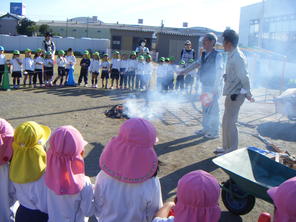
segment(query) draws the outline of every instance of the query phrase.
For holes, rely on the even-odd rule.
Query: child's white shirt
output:
[[[32,182],[24,184],[18,184],[13,182],[16,192],[16,198],[22,206],[32,210],[39,210],[45,213],[47,213],[47,188],[44,181],[44,174],[39,180]]]
[[[58,67],[64,67],[65,69],[67,62],[67,61],[65,57],[58,57],[57,59],[57,63]]]
[[[158,217],[154,218],[152,222],[174,222],[174,218],[175,217],[171,216],[168,218],[162,218]]]
[[[94,198],[93,194],[94,194],[93,186],[90,180],[86,175],[85,180],[85,185],[82,190],[78,193],[73,195],[58,195],[53,191],[48,188],[47,196],[48,212],[49,219],[48,222],[84,222],[88,221],[88,217],[92,216],[94,213]]]
[[[153,177],[142,183],[136,184],[123,183],[107,175],[104,171],[100,171],[96,178],[95,191],[95,215],[98,221],[99,222],[112,222],[116,221],[125,222],[151,222],[155,214],[163,205],[160,183],[158,177]]]
[[[35,58],[35,69],[42,69],[43,68],[44,60],[41,56],[37,56],[39,57]],[[41,64],[36,64],[39,63]]]
[[[25,57],[23,60],[23,66],[24,70],[27,70],[34,71],[35,68],[34,63],[34,59],[33,59],[30,57]]]
[[[112,69],[115,69],[120,70],[120,68],[121,60],[119,59],[112,59],[111,61],[112,65]]]
[[[101,65],[100,62],[100,60],[98,60],[92,59],[89,67],[89,71],[92,72],[97,72],[98,74]]]
[[[138,62],[137,65],[136,71],[136,75],[144,75],[145,73],[145,62]]]
[[[17,72],[22,71],[22,63],[21,59],[18,59],[14,58],[10,60],[12,61],[10,62],[12,66],[12,72]],[[21,62],[21,64],[18,63]]]
[[[47,67],[53,67],[53,59],[49,58],[51,59],[45,59],[44,62],[44,66]]]
[[[6,59],[4,54],[1,54],[0,57],[0,65],[5,65],[6,63]]]
[[[101,64],[101,69],[104,70],[109,70],[110,68],[110,63],[107,61],[102,61]]]
[[[2,164],[4,165],[0,165],[0,213],[0,221],[7,222],[13,222],[14,214],[14,212],[12,212],[11,207],[15,204],[16,200],[15,191],[12,183],[9,178],[9,165],[7,164]]]
[[[136,59],[129,59],[128,62],[128,71],[136,71],[137,66],[137,62],[138,63]]]
[[[149,75],[152,76],[153,72],[153,66],[151,62],[148,63],[147,61],[145,64],[145,75]]]
[[[123,69],[125,69],[127,72],[128,66],[128,60],[121,60],[120,64],[120,68]]]
[[[66,67],[67,69],[74,68],[74,66],[76,63],[76,59],[74,55],[70,55],[72,56],[67,56],[65,57],[67,62]],[[73,64],[70,64],[71,63]]]

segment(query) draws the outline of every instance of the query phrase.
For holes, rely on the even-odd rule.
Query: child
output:
[[[103,57],[101,65],[102,72],[101,74],[102,84],[102,88],[103,88],[107,89],[108,87],[109,72],[110,70],[110,64],[108,60],[108,54],[104,54]],[[106,80],[105,82],[105,86],[104,84],[104,80]]]
[[[175,222],[173,221],[190,222],[192,221],[197,222],[218,222],[221,215],[221,211],[218,204],[220,193],[220,187],[218,182],[215,177],[208,173],[202,170],[197,170],[189,173],[182,177],[178,182],[177,191],[176,204],[172,202],[166,203],[163,208],[159,210],[154,219],[153,222]],[[174,216],[169,216],[169,212],[173,209],[174,212]]]
[[[272,199],[275,207],[274,213],[274,217],[273,222],[292,222],[296,221],[296,213],[295,209],[296,199],[296,177],[294,177],[282,183],[280,186],[276,187],[270,188],[267,192]]]
[[[127,73],[128,67],[128,58],[127,54],[123,54],[122,57],[120,64],[120,89],[127,89],[127,75],[128,71]]]
[[[175,88],[177,91],[180,87],[180,90],[183,90],[184,88],[184,75],[178,72],[182,72],[180,71],[184,70],[185,66],[185,62],[186,61],[182,60],[181,59],[180,64],[178,68],[177,67],[178,73],[176,80],[176,84]]]
[[[185,87],[188,94],[192,94],[193,84],[194,80],[194,76],[196,76],[196,70],[191,70],[193,71],[188,72],[185,77]],[[189,66],[194,62],[193,58],[192,60],[191,58],[189,61]]]
[[[136,70],[135,87],[135,88],[139,90],[143,88],[143,78],[145,71],[145,60],[144,55],[143,57],[142,55],[138,57],[138,61]]]
[[[20,87],[20,79],[22,76],[22,62],[20,58],[20,54],[19,50],[14,50],[13,52],[13,56],[10,62],[10,63],[12,66],[12,75],[14,88],[16,89]]]
[[[174,88],[174,76],[175,68],[173,64],[172,63],[171,58],[167,58],[165,59],[167,70],[165,71],[167,71],[166,75],[165,88],[166,92],[168,90],[173,90]]]
[[[137,63],[136,56],[136,52],[132,51],[134,52],[131,52],[130,59],[128,61],[128,88],[132,90],[134,89],[135,72],[136,71]]]
[[[71,48],[70,47],[67,51],[67,53],[66,58],[65,56],[67,62],[66,67],[66,76],[65,85],[67,85],[69,71],[71,69],[69,68],[74,69],[75,63],[76,65],[76,59],[74,55],[73,49]]]
[[[58,53],[57,63],[58,67],[58,75],[53,82],[53,85],[56,86],[56,82],[60,79],[60,83],[59,86],[62,87],[63,85],[63,81],[65,74],[66,76],[66,71],[65,69],[67,62],[65,57],[64,56],[65,52],[63,50],[59,50]]]
[[[161,57],[160,60],[157,70],[157,87],[158,91],[160,91],[164,90],[165,85],[163,84],[165,84],[166,68],[167,68],[164,62],[165,62],[165,58],[163,57]]]
[[[95,204],[96,210],[95,214],[99,222],[104,221],[137,222],[151,222],[153,217],[157,211],[162,205],[161,189],[159,180],[157,176],[158,162],[157,154],[154,149],[154,145],[156,141],[156,130],[154,126],[146,120],[138,118],[126,120],[120,128],[118,136],[111,139],[105,147],[100,157],[100,166],[101,170],[97,176],[95,187]]]
[[[35,69],[33,79],[33,85],[35,85],[36,87],[37,81],[37,75],[38,77],[38,78],[40,86],[41,88],[43,85],[43,69],[44,59],[42,55],[42,49],[38,48],[36,51],[35,58],[34,56],[35,65]]]
[[[93,58],[90,64],[89,71],[91,72],[92,76],[92,81],[91,79],[93,89],[98,87],[97,85],[99,72],[100,66],[100,56],[98,52],[94,52],[96,53],[93,53]]]
[[[150,82],[153,72],[153,66],[151,62],[152,58],[150,55],[147,55],[146,57],[146,61],[144,70],[145,70],[143,78],[143,85],[146,91],[147,90],[148,90],[150,86]]]
[[[44,182],[44,174],[46,166],[46,154],[44,147],[50,135],[50,129],[35,122],[29,121],[21,124],[15,129],[14,138],[12,145],[13,149],[13,155],[10,166],[9,176],[16,190],[16,199],[19,201],[20,205],[16,213],[16,222],[47,222],[48,218],[47,211],[47,189]]]
[[[113,57],[111,63],[111,85],[110,89],[113,89],[114,79],[116,80],[116,89],[118,89],[119,72],[120,70],[120,55],[118,51],[115,51],[113,55]]]
[[[23,60],[24,76],[24,78],[23,85],[26,86],[27,77],[29,76],[29,84],[30,88],[32,84],[32,79],[34,75],[34,61],[31,56],[31,50],[27,48],[25,51],[25,58]],[[36,87],[36,85],[33,86]]]
[[[67,221],[76,222],[82,222],[86,221],[85,215],[88,217],[94,215],[93,196],[93,188],[89,177],[85,176],[84,162],[83,158],[84,148],[87,143],[83,138],[78,130],[71,126],[62,126],[55,130],[49,140],[49,148],[47,154],[47,166],[45,174],[45,183],[48,188],[47,198],[49,222]]]
[[[14,132],[12,126],[5,120],[0,118],[0,198],[1,196],[0,203],[0,221],[7,222],[14,222],[14,215],[10,208],[15,202],[15,192],[12,184],[9,178],[9,162],[12,156],[12,147],[13,136]]]
[[[3,76],[6,63],[6,60],[4,52],[4,47],[2,46],[0,46],[0,85],[1,87],[2,80],[2,76]]]
[[[78,85],[80,85],[82,81],[83,78],[84,80],[85,85],[83,86],[87,87],[88,81],[88,73],[89,67],[91,62],[89,56],[89,51],[87,50],[85,50],[83,54],[83,57],[80,63],[81,68],[80,73],[79,79],[78,81]]]
[[[45,81],[45,86],[50,87],[52,86],[52,81],[54,66],[54,62],[52,58],[52,53],[48,51],[45,54],[44,65]]]

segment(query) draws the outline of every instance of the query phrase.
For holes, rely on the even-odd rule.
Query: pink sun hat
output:
[[[296,221],[296,212],[295,208],[296,204],[296,177],[294,177],[284,182],[279,186],[277,187],[270,188],[267,192],[272,199],[276,208],[274,218],[274,222],[289,222]]]
[[[62,126],[57,128],[51,136],[49,142],[50,145],[47,154],[47,166],[45,174],[45,181],[46,185],[58,195],[71,195],[76,194],[81,191],[85,184],[85,175],[84,160],[82,156],[82,153],[87,142],[83,138],[79,131],[72,126]]]
[[[216,178],[210,174],[202,170],[197,170],[189,173],[184,176],[179,180],[177,188],[177,201],[176,205],[174,209],[175,213],[175,222],[194,222],[198,221],[207,222],[218,222],[222,213],[218,204],[220,193],[220,187],[218,182]]]
[[[14,133],[13,127],[5,120],[1,118],[0,119],[0,165],[6,164],[7,162],[11,160],[12,154],[13,153],[12,149],[12,145]]]
[[[156,136],[156,129],[149,121],[139,118],[133,118],[126,121],[121,125],[118,136],[114,137],[108,142],[103,151],[100,158],[100,168],[108,175],[124,183],[141,183],[147,180],[153,176],[157,170],[158,164],[158,160],[157,155],[154,149],[154,145],[157,139]]]

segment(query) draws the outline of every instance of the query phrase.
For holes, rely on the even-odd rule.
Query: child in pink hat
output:
[[[153,222],[218,222],[220,218],[221,211],[218,205],[218,202],[220,194],[220,187],[218,182],[215,177],[210,174],[206,172],[201,170],[197,170],[189,173],[184,176],[179,180],[177,190],[177,199],[176,204],[172,202],[169,202],[164,205],[164,207],[159,210],[154,219]],[[175,216],[168,217],[169,213],[173,208]]]
[[[47,198],[49,222],[67,221],[72,222],[82,222],[86,221],[88,217],[94,215],[93,192],[93,187],[90,181],[89,177],[85,176],[84,160],[83,158],[84,148],[87,143],[78,130],[71,126],[63,126],[56,129],[50,138],[50,145],[47,154],[47,167],[45,175],[45,182],[48,188]]]
[[[149,121],[138,118],[134,118],[126,121],[120,128],[118,136],[111,139],[105,147],[100,158],[100,166],[101,170],[97,176],[95,187],[95,214],[99,222],[151,222],[156,212],[162,205],[161,189],[159,180],[156,176],[158,168],[158,160],[157,155],[154,149],[154,145],[156,141],[156,129]]]
[[[294,177],[290,179],[281,184],[280,186],[276,187],[270,188],[267,192],[269,195],[273,200],[275,208],[274,217],[273,222],[295,222],[296,220],[296,208],[295,210],[296,202],[296,177]]]
[[[0,118],[0,198],[0,221],[10,222],[14,221],[14,215],[10,208],[15,202],[15,193],[12,182],[9,179],[9,162],[12,157],[12,144],[14,131],[12,126],[5,120]]]

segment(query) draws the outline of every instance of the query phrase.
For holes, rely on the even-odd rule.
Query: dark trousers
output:
[[[132,71],[128,73],[128,87],[131,89],[135,88],[134,87],[135,76],[135,72],[133,71]]]
[[[87,84],[88,82],[88,70],[81,69],[80,74],[78,81],[78,85],[79,84],[83,81],[81,80],[84,80],[84,83]]]
[[[38,210],[33,210],[23,207],[25,206],[20,205],[16,213],[15,222],[47,222],[48,220],[48,214],[42,212]]]
[[[37,75],[38,77],[39,83],[40,85],[43,84],[43,76],[42,69],[35,69],[35,73],[33,77],[33,84],[36,84],[37,80]]]
[[[184,88],[184,75],[181,75],[177,76],[176,80],[176,84],[175,89],[178,90],[180,88],[182,91]]]
[[[0,65],[0,86],[2,82],[2,77],[4,73],[5,66],[4,65]]]

